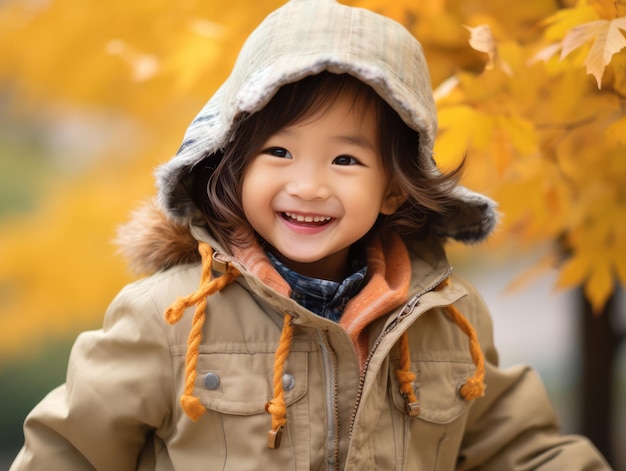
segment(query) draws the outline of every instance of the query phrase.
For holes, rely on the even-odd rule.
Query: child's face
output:
[[[249,163],[243,178],[242,201],[245,215],[254,230],[275,249],[277,255],[287,266],[303,274],[323,279],[342,280],[347,274],[349,248],[371,229],[380,213],[392,214],[402,201],[390,187],[383,165],[378,143],[378,131],[375,113],[372,106],[365,108],[353,105],[351,98],[341,97],[324,110],[308,119],[282,129],[268,138],[258,155]]]

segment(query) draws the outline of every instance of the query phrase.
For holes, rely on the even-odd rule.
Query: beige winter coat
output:
[[[236,261],[222,254],[243,273],[220,292],[209,297],[194,392],[208,410],[196,423],[186,416],[178,402],[184,388],[185,358],[192,311],[173,327],[164,322],[163,313],[176,297],[193,291],[201,280],[199,263],[179,265],[127,286],[109,307],[102,330],[81,334],[72,351],[66,384],[51,392],[30,414],[25,425],[26,444],[10,470],[222,470],[466,470],[594,470],[609,469],[593,447],[580,437],[560,437],[555,417],[537,374],[525,367],[498,370],[490,317],[481,299],[470,285],[456,278],[444,290],[432,290],[450,271],[440,246],[417,241],[410,248],[412,263],[411,297],[418,301],[412,309],[398,309],[369,326],[371,354],[362,377],[353,344],[343,328],[310,312],[262,284]],[[274,359],[285,312],[293,314],[294,336],[284,372],[287,421],[280,449],[269,449],[266,444],[271,419],[264,409],[271,396]],[[459,397],[458,388],[474,370],[466,336],[441,308],[453,302],[475,328],[486,359],[486,396],[469,402]],[[409,332],[412,371],[418,375],[414,385],[420,408],[418,417],[407,416],[395,372],[398,365],[398,339],[403,331]],[[213,244],[206,234],[196,228],[195,235]]]

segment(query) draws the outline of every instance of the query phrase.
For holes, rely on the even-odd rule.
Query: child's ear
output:
[[[381,204],[380,210],[379,212],[384,215],[390,215],[396,212],[397,209],[407,200],[407,195],[397,184],[393,184],[389,186]]]

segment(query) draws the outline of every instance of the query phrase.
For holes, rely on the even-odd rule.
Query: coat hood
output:
[[[419,133],[419,158],[421,167],[433,174],[439,173],[432,156],[437,127],[437,117],[428,69],[420,43],[399,23],[367,10],[342,5],[333,0],[292,0],[268,16],[252,33],[244,45],[229,77],[202,109],[187,129],[181,146],[174,158],[157,169],[158,202],[169,216],[184,224],[195,219],[199,212],[190,195],[188,180],[196,165],[209,156],[222,153],[226,145],[236,137],[236,123],[239,116],[257,112],[268,103],[281,86],[324,71],[339,74],[349,74],[370,86],[393,108],[407,125]],[[495,202],[460,186],[455,189],[456,202],[449,215],[434,222],[436,233],[445,238],[449,237],[465,242],[479,242],[491,232],[496,223]]]

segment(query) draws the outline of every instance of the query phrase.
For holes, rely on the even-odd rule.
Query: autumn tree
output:
[[[559,288],[580,287],[581,322],[584,351],[582,388],[583,430],[609,458],[613,458],[611,432],[615,415],[611,410],[615,357],[625,334],[619,333],[610,318],[617,315],[617,304],[613,296],[616,286],[626,284],[626,195],[624,184],[626,180],[626,115],[624,111],[626,92],[626,54],[618,54],[626,44],[622,30],[626,30],[626,8],[616,2],[580,2],[575,7],[558,10],[542,21],[542,33],[536,41],[521,42],[493,18],[482,24],[470,27],[470,45],[487,55],[484,71],[458,71],[440,87],[440,123],[442,131],[437,149],[441,155],[450,156],[467,151],[480,169],[473,174],[477,187],[493,181],[491,188],[506,213],[502,236],[529,242],[552,241],[552,250],[533,270],[534,274],[545,268],[557,266],[560,272],[558,283]]]
[[[353,0],[348,3],[373,9],[403,22],[424,45],[438,101],[440,128],[435,157],[442,166],[451,166],[467,155],[466,185],[497,199],[505,219],[491,246],[506,244],[527,247],[550,242],[552,250],[520,279],[539,276],[548,267],[559,267],[558,289],[579,289],[583,301],[594,314],[584,316],[587,327],[605,324],[600,346],[609,348],[590,370],[610,369],[621,335],[608,327],[615,288],[626,284],[626,54],[622,49],[626,44],[626,4],[624,0],[532,0],[512,3],[499,0],[445,0],[415,1]],[[55,120],[77,110],[95,112],[107,123],[124,123],[124,130],[99,148],[98,156],[82,169],[49,182],[36,212],[5,216],[0,231],[0,287],[6,298],[0,328],[2,358],[11,358],[24,351],[24,338],[33,346],[50,335],[60,335],[99,324],[102,310],[122,284],[130,279],[121,260],[110,256],[107,246],[118,225],[137,201],[153,194],[151,169],[175,153],[186,124],[227,75],[243,39],[264,16],[283,2],[276,0],[218,2],[106,1],[51,0],[47,2],[7,0],[0,5],[0,82],[11,98],[8,106],[12,113]],[[607,455],[606,437],[592,436]],[[600,348],[591,337],[588,352],[598,353]],[[586,397],[585,405],[608,401]],[[592,412],[602,421],[611,417]]]

